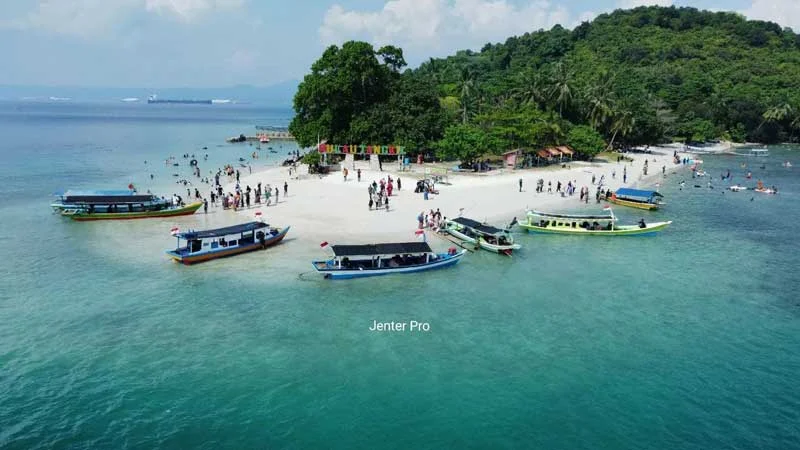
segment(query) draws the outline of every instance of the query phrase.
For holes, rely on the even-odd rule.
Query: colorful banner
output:
[[[367,154],[390,155],[405,155],[405,147],[392,145],[388,146],[368,145],[364,144],[358,145],[345,145],[319,144],[318,149],[321,154]]]

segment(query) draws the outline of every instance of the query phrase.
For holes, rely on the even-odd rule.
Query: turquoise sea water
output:
[[[717,176],[713,190],[684,170],[665,179],[662,189],[670,205],[655,214],[616,209],[626,220],[674,220],[671,229],[654,238],[606,239],[518,235],[524,247],[512,260],[485,253],[469,254],[457,268],[413,276],[332,282],[309,276],[309,257],[293,253],[300,236],[273,250],[188,268],[167,261],[162,251],[174,244],[167,232],[171,222],[71,223],[49,213],[52,191],[77,187],[118,187],[131,181],[167,193],[176,185],[163,157],[177,155],[184,175],[183,153],[209,154],[208,170],[249,155],[253,147],[220,145],[226,136],[288,122],[290,112],[249,106],[100,105],[1,103],[0,108],[0,242],[2,246],[0,296],[0,448],[379,448],[439,447],[575,449],[580,448],[800,448],[800,391],[795,387],[800,369],[800,284],[797,230],[800,220],[800,153],[791,147],[771,147],[772,157],[757,160],[742,156],[704,156],[706,171]],[[740,163],[781,192],[778,196],[724,192],[718,174],[730,167],[736,182],[746,183]],[[373,321],[426,321],[429,332],[370,332]],[[183,222],[202,225],[201,216]],[[779,166],[791,159],[794,169]]]

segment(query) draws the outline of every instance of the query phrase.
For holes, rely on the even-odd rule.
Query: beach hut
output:
[[[563,157],[569,158],[570,162],[573,158],[574,156],[574,150],[572,149],[568,146],[560,146],[556,148],[562,153]]]
[[[554,147],[550,147],[545,149],[546,152],[551,156],[553,161],[557,161],[556,160],[560,161],[562,157],[562,153],[556,148]]]
[[[553,162],[552,156],[549,152],[544,149],[542,149],[535,152],[536,165],[549,164]]]
[[[513,169],[516,168],[521,161],[522,149],[517,149],[509,151],[502,154],[504,165],[505,168],[509,168]]]

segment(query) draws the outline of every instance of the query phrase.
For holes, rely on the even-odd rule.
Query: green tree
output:
[[[467,123],[467,117],[468,105],[475,91],[475,78],[472,70],[468,67],[464,67],[461,71],[461,76],[459,80],[458,91],[459,89],[459,97],[463,113],[462,120],[463,125]]]
[[[560,61],[553,66],[551,77],[550,99],[553,103],[558,106],[558,111],[560,116],[564,117],[563,110],[570,106],[573,98],[573,74],[564,63]]]
[[[483,155],[494,150],[498,143],[488,134],[480,128],[472,124],[460,124],[448,127],[444,132],[444,136],[438,143],[436,147],[437,155],[441,158],[447,160],[458,160],[464,165],[472,163],[478,158]]]
[[[591,159],[604,149],[605,143],[602,136],[592,127],[584,125],[578,125],[570,128],[566,136],[566,143],[575,150],[578,154],[587,159]]]

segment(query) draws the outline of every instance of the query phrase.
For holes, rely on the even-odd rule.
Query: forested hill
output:
[[[397,71],[395,97],[402,97],[402,91],[421,86],[433,87],[439,99],[439,111],[425,110],[427,116],[441,114],[441,122],[428,120],[423,142],[403,142],[412,147],[430,146],[451,154],[466,143],[477,144],[497,152],[516,146],[526,148],[558,143],[576,144],[589,153],[601,138],[606,145],[621,146],[654,143],[667,140],[699,141],[723,138],[739,141],[773,142],[796,140],[800,125],[800,36],[771,22],[749,21],[735,13],[702,11],[692,8],[642,7],[605,14],[570,31],[560,26],[507,39],[504,43],[486,45],[480,52],[464,51],[443,59],[430,59],[415,70]],[[358,127],[348,132],[362,138],[399,138],[386,129],[376,135],[363,121],[365,116],[355,111]],[[303,92],[311,73],[301,85],[295,100],[298,125],[314,118],[303,113],[308,97]],[[319,121],[313,129],[329,137],[337,137],[323,126]],[[380,101],[387,101],[393,93],[383,93]]]

